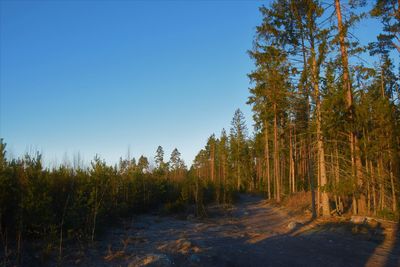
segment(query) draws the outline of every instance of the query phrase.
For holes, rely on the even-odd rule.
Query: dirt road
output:
[[[400,243],[398,233],[388,234],[379,227],[357,226],[336,222],[309,221],[305,216],[292,217],[282,209],[264,201],[259,197],[243,195],[239,203],[226,212],[211,209],[210,218],[204,219],[187,218],[183,219],[154,215],[143,215],[110,230],[91,248],[70,248],[65,251],[64,265],[69,266],[229,266],[392,266],[400,266]]]

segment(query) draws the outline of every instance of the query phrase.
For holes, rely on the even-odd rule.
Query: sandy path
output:
[[[147,263],[152,262],[149,266],[386,266],[400,266],[400,239],[388,238],[382,233],[377,231],[354,235],[341,224],[329,223],[325,225],[318,221],[308,223],[306,218],[294,218],[290,216],[283,210],[265,202],[261,198],[243,195],[239,204],[225,213],[211,212],[211,218],[205,219],[180,220],[172,217],[162,217],[155,215],[148,215],[140,216],[120,227],[113,228],[97,242],[95,246],[89,249],[71,249],[66,253],[65,266],[140,266]],[[288,229],[288,223],[294,220],[303,223],[293,230]]]

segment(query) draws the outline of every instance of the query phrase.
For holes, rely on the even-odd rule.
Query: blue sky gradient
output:
[[[53,163],[62,161],[65,153],[71,156],[79,151],[87,162],[97,153],[111,163],[115,163],[121,155],[125,158],[129,146],[132,156],[139,157],[142,153],[152,159],[158,145],[164,146],[167,160],[173,148],[177,147],[189,166],[195,155],[204,145],[209,135],[213,133],[219,134],[222,128],[229,129],[231,119],[236,108],[243,109],[250,131],[252,127],[250,107],[245,104],[248,96],[249,81],[246,75],[254,67],[246,51],[251,49],[255,28],[262,21],[257,8],[267,1],[95,1],[1,1],[0,48],[0,135],[8,144],[9,151],[15,156],[23,154],[31,146],[43,152],[47,161]],[[360,27],[361,37],[370,39],[379,29],[376,23],[366,21]]]

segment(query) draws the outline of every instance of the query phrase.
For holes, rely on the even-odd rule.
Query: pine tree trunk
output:
[[[390,177],[391,186],[392,196],[392,210],[395,214],[397,210],[397,202],[395,186],[393,170],[392,154],[390,150],[389,151],[389,157]]]
[[[290,127],[289,132],[289,178],[290,192],[293,193],[295,192],[294,177],[294,167],[293,152],[292,135],[292,131]]]
[[[270,167],[270,163],[269,144],[269,139],[268,126],[268,122],[266,121],[264,122],[265,132],[265,150],[264,148],[266,167],[267,185],[268,199],[271,199],[271,186]]]
[[[308,160],[308,157],[306,140],[302,140],[301,142],[300,153],[301,153],[300,157],[301,157],[300,161],[301,173],[301,177],[303,185],[304,187],[306,184]]]
[[[383,164],[382,155],[379,155],[378,164],[378,176],[380,181],[380,185],[379,187],[380,191],[379,195],[380,199],[380,210],[383,210],[385,207],[385,181],[384,177]]]
[[[317,140],[318,160],[320,183],[318,187],[318,191],[322,187],[321,199],[322,205],[322,216],[330,216],[329,199],[328,194],[326,191],[327,180],[326,169],[325,157],[324,140],[323,140],[321,124],[322,124],[321,107],[318,78],[319,79],[317,71],[317,65],[315,55],[314,47],[312,45],[311,49],[312,63],[312,78],[314,90],[316,106],[316,130]]]
[[[321,181],[320,166],[319,157],[319,153],[317,153],[317,163],[318,161],[317,168],[317,203],[317,215],[320,216],[321,214]]]
[[[366,164],[365,162],[366,170],[366,174],[368,178],[367,181],[367,214],[370,214],[371,212],[371,187],[370,178],[369,161],[367,157],[366,159]]]
[[[286,166],[286,161],[282,152],[283,151],[278,151],[280,152],[279,154],[280,172],[280,189],[281,195],[285,193],[285,190],[283,182],[285,177],[286,177],[286,172],[285,174]],[[281,142],[279,147],[284,147],[284,146]]]
[[[293,164],[293,180],[294,192],[298,191],[297,190],[296,177],[298,170],[296,163],[298,160],[298,156],[297,141],[296,124],[294,124],[293,134],[294,136],[294,156],[292,164]]]
[[[345,33],[343,28],[341,11],[340,0],[335,0],[335,8],[337,16],[339,35],[339,41],[340,45],[342,62],[343,66],[343,79],[344,87],[346,91],[346,101],[347,107],[349,111],[349,115],[350,125],[354,126],[354,117],[353,95],[351,83],[349,74],[348,59],[347,47],[345,43]],[[351,150],[354,154],[352,156],[353,159],[352,162],[356,178],[356,183],[360,190],[361,190],[359,199],[353,198],[353,209],[356,214],[365,214],[365,195],[363,191],[363,184],[362,161],[361,163],[359,144],[357,135],[353,128],[350,132],[350,142]]]
[[[240,191],[241,183],[240,171],[240,167],[239,160],[237,162],[237,190]]]
[[[373,209],[373,213],[375,216],[377,212],[377,208],[376,191],[376,183],[375,174],[372,161],[370,161],[370,171],[371,175],[372,191],[372,197]]]
[[[211,167],[210,165],[211,171],[211,179],[213,183],[215,178],[214,175],[215,177],[215,150],[213,142],[211,145],[211,152],[210,150],[211,156],[211,163],[210,161]]]
[[[222,169],[223,185],[223,203],[226,204],[226,192],[227,188],[226,179],[226,159],[225,154],[223,154],[222,159]]]
[[[274,167],[275,183],[275,187],[276,201],[280,203],[280,171],[279,152],[279,147],[277,119],[277,110],[276,103],[274,103]]]
[[[335,173],[335,181],[337,186],[339,186],[340,180],[340,171],[339,156],[337,140],[335,142],[335,156],[336,160]],[[343,211],[341,200],[341,199],[340,195],[337,195],[337,207],[336,207],[339,212],[342,213]]]
[[[256,190],[260,191],[262,190],[262,186],[264,182],[263,169],[263,159],[261,155],[259,158],[258,156],[259,167],[258,176],[258,180],[256,182]]]
[[[366,154],[365,159],[365,170],[367,178],[366,180],[367,182],[367,211],[366,209],[367,214],[370,214],[371,212],[371,174],[369,166],[369,158]],[[369,139],[366,131],[364,127],[363,130],[363,134],[367,141],[369,141]],[[367,152],[367,142],[364,142],[364,151]]]
[[[313,169],[312,163],[313,164],[312,158],[312,153],[311,149],[308,149],[308,154],[307,159],[308,157],[307,164],[307,175],[310,187],[311,195],[311,204],[312,214],[312,218],[314,218],[317,216],[315,204],[315,192],[314,177],[312,177],[313,173],[313,172],[310,171]],[[308,135],[308,147],[310,143],[311,145],[311,138],[309,133]]]

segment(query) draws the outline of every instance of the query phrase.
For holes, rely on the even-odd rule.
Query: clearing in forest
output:
[[[400,246],[399,235],[394,224],[388,224],[384,229],[380,223],[376,225],[353,225],[347,222],[318,220],[312,221],[304,215],[291,215],[286,211],[256,196],[241,195],[239,202],[226,211],[215,207],[209,209],[208,218],[197,219],[190,216],[184,219],[170,216],[142,215],[123,222],[120,226],[109,229],[91,248],[66,247],[63,261],[66,266],[226,266],[391,266],[400,266]]]

